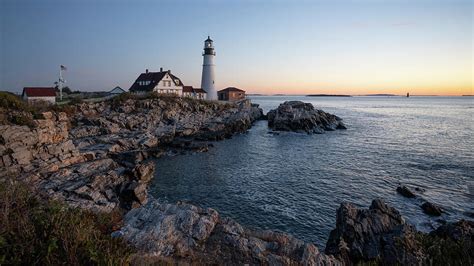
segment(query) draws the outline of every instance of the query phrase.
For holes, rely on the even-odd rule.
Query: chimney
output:
[[[148,71],[150,70],[146,69],[146,73],[150,72]]]
[[[163,68],[161,66],[160,68],[160,72],[163,72]]]

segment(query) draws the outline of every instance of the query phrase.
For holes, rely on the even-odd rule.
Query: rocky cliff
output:
[[[0,177],[12,176],[30,182],[42,192],[50,197],[62,200],[73,206],[100,211],[108,212],[117,207],[128,209],[139,206],[147,202],[147,184],[153,175],[154,164],[145,160],[153,156],[158,156],[170,146],[190,139],[215,140],[226,138],[236,133],[245,132],[262,114],[261,109],[247,101],[236,104],[226,104],[166,96],[153,96],[145,98],[119,98],[104,102],[79,104],[69,109],[69,115],[63,112],[44,112],[39,119],[33,120],[33,126],[0,125]],[[196,148],[195,144],[187,148]]]

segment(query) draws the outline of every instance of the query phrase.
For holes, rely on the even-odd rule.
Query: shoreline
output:
[[[300,241],[289,235],[266,231],[262,232],[249,230],[227,218],[220,218],[218,213],[213,210],[182,203],[164,205],[148,200],[148,185],[153,176],[155,166],[151,158],[158,158],[171,149],[204,152],[210,148],[209,141],[224,139],[245,131],[257,120],[263,117],[263,111],[249,102],[244,102],[237,106],[220,106],[213,103],[159,97],[150,99],[121,99],[120,102],[88,103],[77,106],[76,112],[71,114],[45,112],[42,119],[33,120],[35,127],[8,125],[0,126],[3,145],[11,147],[12,153],[6,154],[13,159],[13,164],[6,167],[3,178],[12,170],[11,174],[22,174],[22,179],[30,181],[38,190],[64,201],[71,206],[101,212],[109,212],[117,207],[129,211],[125,216],[125,231],[122,235],[144,252],[151,252],[159,261],[165,257],[188,260],[191,253],[201,262],[210,250],[215,250],[216,245],[232,248],[219,250],[222,259],[239,260],[243,262],[286,261],[324,263],[335,265],[350,263],[353,259],[345,257],[342,251],[330,251],[335,257],[319,252],[316,246]],[[133,228],[146,228],[146,219],[150,219],[150,230],[154,230],[156,223],[168,219],[174,219],[181,216],[188,217],[190,224],[180,224],[182,220],[173,220],[176,224],[170,224],[170,231],[162,232],[161,238],[155,240],[157,250],[147,250],[150,244],[143,231]],[[239,243],[255,239],[254,245],[260,246],[260,251],[252,253]],[[298,248],[288,251],[274,250],[268,246],[274,242]],[[151,215],[147,208],[170,209],[158,215]],[[190,120],[183,119],[191,112],[198,112],[197,116]],[[380,210],[390,209],[383,203],[375,203]],[[143,118],[144,110],[160,110],[159,113],[148,113]],[[205,251],[208,243],[212,248],[202,255],[199,250],[204,247]],[[225,242],[229,234],[235,236],[234,242]],[[202,121],[202,125],[190,127],[196,119]],[[389,229],[380,232],[381,237],[394,229]],[[138,225],[136,218],[145,215]],[[22,143],[22,148],[18,150],[16,143]],[[142,132],[144,125],[152,127]],[[298,255],[303,248],[305,256]],[[405,224],[397,221],[397,226]],[[215,113],[220,113],[216,120]]]

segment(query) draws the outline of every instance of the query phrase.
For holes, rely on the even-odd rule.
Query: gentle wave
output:
[[[428,217],[421,212],[420,206],[424,199],[439,204],[448,211],[441,218],[449,221],[464,218],[473,213],[474,167],[473,137],[474,125],[470,108],[472,102],[466,98],[449,98],[441,97],[381,98],[375,99],[368,97],[332,98],[281,97],[255,97],[253,101],[260,104],[266,112],[287,99],[311,102],[317,107],[340,116],[350,128],[345,131],[335,131],[320,135],[285,133],[277,135],[269,134],[265,121],[258,122],[248,133],[220,142],[207,153],[183,155],[163,158],[157,161],[156,177],[150,191],[155,197],[169,201],[185,200],[207,207],[211,207],[247,226],[288,232],[302,239],[324,246],[330,230],[335,226],[335,211],[341,202],[349,201],[366,208],[374,198],[384,198],[421,230],[428,230],[438,225],[437,218]],[[399,183],[421,188],[424,192],[416,192],[421,196],[414,200],[401,197],[395,190]]]

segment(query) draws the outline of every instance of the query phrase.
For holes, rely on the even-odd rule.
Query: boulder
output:
[[[338,116],[327,113],[321,110],[315,109],[311,103],[306,103],[299,101],[288,101],[279,105],[279,107],[267,113],[268,125],[271,129],[279,131],[291,131],[311,133],[323,133],[326,131],[332,131],[338,129],[346,129],[346,127],[342,121]]]
[[[433,216],[441,216],[441,215],[443,212],[442,208],[439,206],[433,203],[429,202],[424,202],[421,206],[421,207],[426,214]]]
[[[416,196],[410,189],[405,186],[398,186],[396,190],[398,193],[405,197],[410,198],[415,198]]]
[[[218,213],[211,209],[202,209],[192,205],[186,204],[161,204],[156,201],[152,201],[145,206],[129,211],[124,218],[125,227],[121,229],[124,233],[124,238],[142,252],[154,254],[158,256],[192,256],[194,251],[199,249],[205,239],[209,237],[218,220]]]

